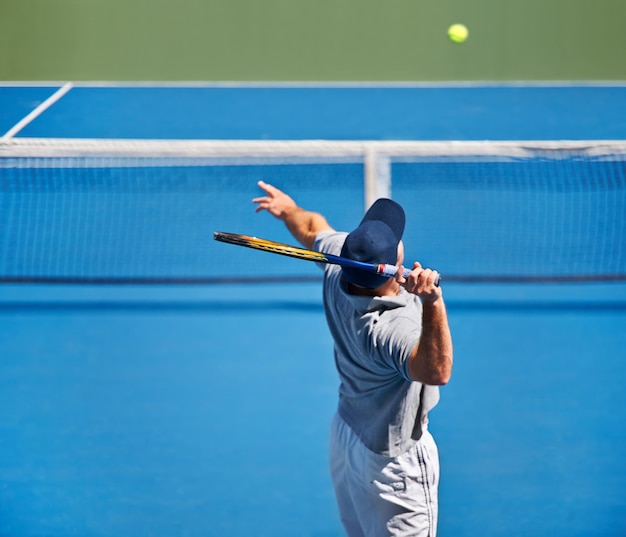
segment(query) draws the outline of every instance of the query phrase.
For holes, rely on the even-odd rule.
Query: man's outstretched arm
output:
[[[292,198],[277,188],[260,180],[258,185],[267,195],[255,198],[252,201],[257,205],[256,212],[266,210],[276,218],[283,221],[296,240],[307,248],[312,249],[314,244],[315,238],[319,232],[333,229],[322,215],[318,213],[305,210],[298,206]]]

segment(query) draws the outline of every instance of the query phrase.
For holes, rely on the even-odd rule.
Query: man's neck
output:
[[[346,287],[349,294],[360,296],[369,296],[373,297],[380,296],[395,296],[399,294],[400,290],[400,285],[394,278],[390,278],[387,282],[375,289],[370,289],[358,286],[348,282],[346,282]]]

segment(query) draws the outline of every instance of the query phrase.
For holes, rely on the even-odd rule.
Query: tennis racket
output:
[[[298,259],[327,264],[332,264],[364,270],[370,272],[374,272],[380,275],[389,277],[393,277],[397,274],[398,266],[387,264],[377,264],[362,262],[286,244],[260,238],[238,234],[222,232],[214,232],[214,239],[218,241],[286,256]],[[408,278],[411,270],[404,267],[403,274],[403,278]],[[434,285],[439,286],[440,278],[439,276]]]

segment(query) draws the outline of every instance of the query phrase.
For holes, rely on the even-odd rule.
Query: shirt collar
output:
[[[410,294],[403,288],[400,289],[400,294],[393,296],[377,296],[375,297],[349,294],[346,289],[345,282],[341,281],[341,291],[344,295],[358,312],[363,313],[379,310],[387,310],[405,306],[408,304]]]

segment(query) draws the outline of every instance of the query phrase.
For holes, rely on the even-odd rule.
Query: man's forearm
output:
[[[313,247],[316,235],[321,231],[331,229],[325,218],[319,213],[307,211],[297,206],[285,212],[280,217],[283,221],[296,240],[309,249]]]
[[[410,358],[409,371],[413,379],[431,385],[442,385],[448,382],[452,373],[453,353],[452,340],[444,301],[441,299],[434,302],[423,302],[422,330],[420,341]]]

